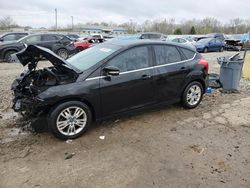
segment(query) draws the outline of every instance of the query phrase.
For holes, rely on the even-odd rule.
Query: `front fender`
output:
[[[99,84],[99,83],[98,79],[95,84],[89,82],[81,81],[76,82],[69,84],[54,86],[51,87],[46,90],[38,95],[37,97],[41,100],[43,101],[43,105],[47,107],[45,108],[50,108],[61,103],[65,101],[74,100],[78,100],[84,102],[86,101],[89,104],[94,108],[97,116],[98,116],[100,108]]]

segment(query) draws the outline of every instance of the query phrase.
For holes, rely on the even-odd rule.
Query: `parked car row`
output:
[[[98,34],[92,35],[86,38],[82,38],[76,34],[70,34],[66,35],[62,34],[48,33],[36,34],[22,33],[9,33],[5,34],[0,37],[0,61],[12,62],[12,57],[11,59],[12,54],[16,53],[23,49],[29,45],[35,45],[47,48],[55,53],[62,58],[66,59],[74,54],[86,49],[97,44],[104,42],[105,40],[103,36]]]
[[[223,52],[223,51],[225,47],[225,38],[223,34],[219,33],[212,33],[204,36],[196,37],[193,38],[193,39],[190,37],[173,37],[172,36],[171,41],[188,45],[194,48],[199,52],[201,53],[214,52]]]
[[[9,62],[11,62],[11,55],[18,52],[23,49],[28,45],[36,45],[50,49],[52,51],[62,58],[66,59],[71,55],[75,53],[76,53],[76,49],[75,49],[73,41],[71,39],[64,35],[58,34],[31,34],[26,36],[21,38],[21,39],[10,42],[4,42],[0,44],[0,59]]]

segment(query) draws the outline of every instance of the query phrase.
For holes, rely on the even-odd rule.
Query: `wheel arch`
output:
[[[205,82],[204,79],[200,78],[201,77],[195,78],[190,77],[185,83],[183,88],[182,89],[181,95],[183,95],[183,93],[187,86],[191,83],[196,81],[197,82],[201,83],[201,84],[203,87],[203,94],[204,92],[205,94],[206,90],[207,87]]]
[[[5,58],[6,54],[11,51],[18,52],[19,50],[15,48],[8,48],[4,50],[3,53],[3,58]]]
[[[57,106],[65,102],[74,101],[78,101],[83,103],[87,105],[89,108],[91,112],[93,120],[96,120],[96,117],[95,110],[92,104],[88,100],[80,98],[81,97],[68,97],[70,98],[65,98],[57,101],[53,104],[50,106],[50,110],[51,112],[53,108],[54,109]]]

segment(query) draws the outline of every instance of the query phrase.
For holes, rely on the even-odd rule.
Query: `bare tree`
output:
[[[8,29],[12,27],[18,27],[18,26],[15,22],[10,16],[7,16],[1,19],[0,20],[0,28],[3,29]]]

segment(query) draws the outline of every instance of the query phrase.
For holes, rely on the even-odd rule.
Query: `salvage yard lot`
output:
[[[185,110],[177,105],[160,108],[95,124],[85,135],[78,139],[71,141],[60,141],[48,133],[35,134],[25,130],[21,132],[17,115],[10,111],[11,100],[10,84],[17,74],[23,69],[21,65],[2,63],[0,67],[0,176],[0,187],[85,187],[89,188],[96,187],[144,187],[203,187],[226,187],[249,187],[250,183],[250,90],[249,81],[241,81],[242,92],[238,94],[222,94],[216,90],[211,94],[207,94],[201,104],[194,110]],[[202,54],[209,62],[211,72],[219,72],[219,67],[215,58],[225,55],[232,55],[236,52]],[[100,140],[101,135],[106,137]]]

